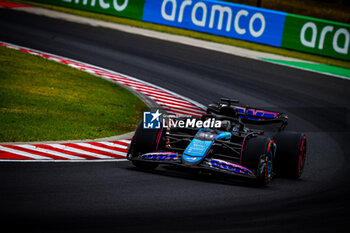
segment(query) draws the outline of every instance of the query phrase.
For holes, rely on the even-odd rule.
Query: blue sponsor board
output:
[[[274,11],[225,2],[209,0],[146,0],[144,8],[143,21],[144,21],[187,29],[228,37],[238,39],[244,40],[280,47],[282,38],[284,24],[286,13]]]

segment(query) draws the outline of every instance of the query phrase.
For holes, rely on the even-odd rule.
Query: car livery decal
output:
[[[178,158],[178,154],[177,153],[169,152],[158,152],[154,153],[149,153],[141,155],[142,159],[157,160],[176,160]]]
[[[253,172],[247,168],[244,167],[239,165],[222,160],[218,159],[210,159],[208,163],[209,166],[213,168],[222,169],[233,173],[248,174],[246,175],[253,174]]]
[[[267,111],[258,109],[249,108],[238,106],[233,106],[233,108],[237,109],[239,113],[245,114],[253,116],[257,116],[257,119],[256,117],[241,116],[247,119],[258,120],[265,120],[263,119],[258,117],[263,117],[270,118],[272,119],[277,117],[278,113],[276,112]]]
[[[212,145],[213,141],[204,141],[196,139],[193,139],[186,149],[184,153],[185,154],[191,156],[199,157],[203,157],[205,154],[208,148]]]
[[[213,143],[213,141],[206,141],[195,139],[193,139],[184,152],[183,157],[184,160],[188,162],[197,162],[204,158],[208,149],[210,148]]]

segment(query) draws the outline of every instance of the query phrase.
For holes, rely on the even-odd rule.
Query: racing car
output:
[[[141,120],[129,146],[127,157],[138,169],[154,169],[160,164],[169,164],[211,171],[248,178],[258,185],[267,185],[275,175],[286,176],[292,178],[299,178],[302,174],[304,168],[306,156],[306,137],[304,133],[285,131],[288,121],[288,117],[285,113],[261,109],[244,105],[237,100],[225,98],[221,98],[219,102],[208,105],[206,112],[201,118],[191,117],[180,117],[175,120],[202,121],[209,119],[214,119],[221,122],[220,128],[210,127],[166,127],[162,126],[158,129],[145,129]],[[278,129],[270,135],[259,129],[251,129],[248,125],[259,127],[277,123]]]

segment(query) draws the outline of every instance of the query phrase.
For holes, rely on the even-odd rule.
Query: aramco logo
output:
[[[338,53],[347,55],[349,50],[350,35],[349,31],[344,28],[340,28],[335,31],[334,26],[327,25],[319,29],[316,23],[312,22],[306,22],[303,26],[300,32],[300,41],[304,46],[315,49],[316,45],[319,50],[323,50],[324,46],[326,40],[332,40],[332,46],[334,50]],[[309,36],[310,34],[311,32],[311,36]]]
[[[257,12],[253,14],[243,9],[239,10],[235,15],[231,7],[217,4],[211,6],[211,9],[207,6],[205,2],[200,1],[195,3],[191,0],[180,1],[179,5],[177,0],[163,0],[161,8],[161,14],[164,20],[182,23],[185,17],[190,19],[193,24],[199,27],[208,27],[211,29],[215,28],[215,21],[217,21],[216,28],[218,30],[224,30],[228,32],[232,32],[232,21],[234,30],[238,34],[243,35],[249,32],[250,35],[256,38],[261,36],[265,32],[266,22],[262,13]],[[245,28],[242,25],[241,21],[245,21],[249,19],[249,26]],[[218,18],[218,20],[214,19]]]

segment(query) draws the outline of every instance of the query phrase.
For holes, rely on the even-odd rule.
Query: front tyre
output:
[[[262,186],[268,184],[272,178],[272,172],[274,161],[275,147],[275,143],[269,138],[262,136],[256,136],[247,139],[244,145],[242,157],[242,165],[254,171],[256,176],[255,183]]]
[[[128,153],[128,159],[131,160],[132,164],[136,167],[143,170],[151,170],[155,169],[158,165],[157,163],[153,162],[142,161],[134,160],[132,159],[138,156],[138,154],[133,152],[134,147],[132,146],[131,146]]]
[[[132,161],[133,165],[134,165],[138,168],[143,169],[155,169],[158,165],[157,163],[153,162],[135,160],[136,157],[137,159],[140,155],[162,149],[165,147],[164,134],[165,136],[165,128],[161,127],[161,129],[143,129],[143,121],[141,121],[138,126],[136,130],[130,145],[127,158]]]

